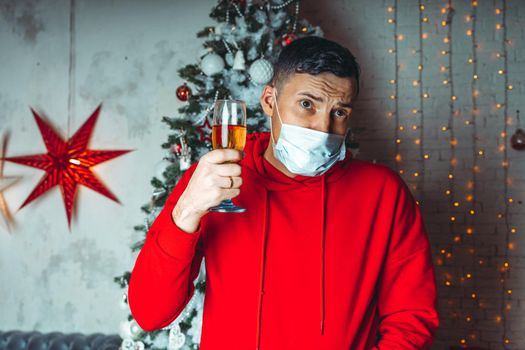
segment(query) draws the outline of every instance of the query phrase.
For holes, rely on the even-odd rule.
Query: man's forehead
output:
[[[306,90],[312,93],[317,93],[325,95],[329,97],[338,97],[340,98],[351,99],[352,94],[354,87],[355,79],[351,77],[339,77],[332,73],[326,72],[315,75],[313,75],[306,73],[298,73],[292,74],[286,83],[285,88],[289,93],[296,94]]]

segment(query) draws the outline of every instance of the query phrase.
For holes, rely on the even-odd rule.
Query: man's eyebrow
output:
[[[310,98],[318,102],[324,102],[324,100],[322,97],[318,97],[311,94],[307,92],[299,92],[298,95],[302,95]],[[348,108],[352,108],[353,106],[352,100],[348,102],[339,102],[338,105],[344,107]]]
[[[325,100],[321,97],[318,97],[311,94],[307,92],[299,92],[298,95],[303,95],[312,99],[318,102],[322,102]]]
[[[313,95],[308,92],[304,91],[301,91],[296,94],[301,95],[308,97],[309,97],[313,100],[319,102],[324,102],[324,100],[322,97],[318,97]],[[342,107],[352,108],[352,101],[348,101],[350,102],[338,102],[337,104]]]
[[[339,102],[338,105],[343,107],[352,108],[353,108],[353,102],[351,101],[349,102]]]

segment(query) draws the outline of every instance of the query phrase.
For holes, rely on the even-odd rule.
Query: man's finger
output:
[[[243,157],[243,152],[238,150],[232,149],[216,149],[207,153],[202,157],[208,162],[217,164],[224,163],[230,161],[240,161]]]
[[[221,176],[218,181],[221,188],[226,189],[235,188],[239,188],[242,183],[242,178],[237,176]]]
[[[232,189],[224,189],[223,192],[223,199],[230,199],[239,195],[240,193],[240,189],[234,188]]]
[[[213,172],[218,175],[221,176],[240,176],[242,167],[238,164],[234,163],[226,163],[222,164],[214,164],[213,167]]]

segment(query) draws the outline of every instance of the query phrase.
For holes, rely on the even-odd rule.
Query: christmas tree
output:
[[[321,29],[310,25],[305,19],[298,19],[300,0],[271,1],[221,0],[211,10],[210,16],[217,24],[197,32],[197,37],[204,40],[199,62],[182,67],[178,71],[183,83],[176,91],[177,98],[186,103],[178,110],[178,115],[174,117],[163,116],[162,121],[168,125],[171,131],[166,142],[160,146],[167,151],[159,176],[152,177],[153,194],[151,200],[141,208],[145,215],[145,223],[133,228],[146,235],[151,224],[164,206],[167,197],[185,170],[203,155],[211,150],[211,133],[210,114],[217,99],[233,98],[245,101],[247,109],[247,133],[269,130],[268,118],[264,115],[259,103],[259,98],[265,84],[270,83],[273,73],[273,63],[278,56],[282,48],[297,38],[311,35],[323,36]],[[140,328],[131,315],[120,324],[120,334],[123,339],[122,349],[199,349],[205,282],[205,270],[202,263],[199,276],[195,282],[195,293],[179,317],[169,326],[164,329],[147,333]],[[123,289],[127,288],[131,273],[127,272],[114,279]],[[141,240],[132,246],[132,252],[139,251],[145,241]],[[357,144],[347,140],[347,147],[356,148]],[[121,303],[127,309],[126,292]]]

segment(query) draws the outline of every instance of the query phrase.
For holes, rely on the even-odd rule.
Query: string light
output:
[[[394,85],[394,94],[390,96],[398,96],[399,92],[399,87],[398,83],[399,79],[399,68],[398,45],[398,40],[403,40],[403,35],[398,33],[398,0],[394,0],[394,4],[386,9],[391,15],[393,27],[394,48],[389,49],[389,53],[394,53],[394,61],[395,73],[394,78],[389,80],[390,84]],[[405,170],[399,169],[402,157],[399,151],[399,145],[401,142],[399,132],[404,130],[404,127],[399,124],[399,102],[397,98],[394,98],[394,112],[389,112],[389,116],[395,115],[395,146],[395,160],[394,164],[395,170],[401,174],[403,174]]]
[[[505,300],[510,297],[512,291],[507,285],[507,279],[510,275],[510,263],[508,262],[510,245],[510,236],[511,230],[509,220],[509,207],[514,201],[509,197],[508,178],[509,171],[508,166],[509,164],[507,151],[507,147],[502,147],[503,157],[502,164],[504,181],[503,185],[504,198],[508,198],[505,202],[505,207],[503,215],[505,223],[505,237],[504,262],[502,271],[500,271],[502,283],[501,290],[501,299],[500,314],[503,316],[501,321],[503,332],[503,346],[506,350],[506,345],[510,343],[507,333],[507,320],[506,313],[510,308],[510,304],[505,305]],[[497,31],[502,31],[502,53],[496,56],[503,59],[503,69],[498,70],[498,74],[503,76],[504,80],[503,84],[504,88],[504,103],[500,104],[499,108],[503,107],[503,131],[501,132],[502,144],[505,146],[507,142],[508,124],[506,121],[508,114],[508,106],[509,92],[513,88],[508,81],[508,59],[507,44],[508,44],[506,19],[507,11],[507,5],[506,0],[501,0],[501,7],[495,8],[495,15],[501,15],[501,23],[497,23],[496,28]]]
[[[452,57],[458,44],[452,34],[454,11],[451,0],[444,0],[448,3],[441,8],[442,18],[437,20],[437,32],[443,31],[440,51],[444,63],[439,66],[442,76],[437,83],[448,90],[448,123],[436,126],[443,132],[447,133],[449,144],[449,164],[446,187],[441,193],[447,196],[449,205],[449,225],[450,239],[440,250],[442,255],[436,258],[436,264],[444,267],[453,265],[456,256],[470,255],[470,259],[463,272],[458,275],[445,271],[441,283],[447,287],[462,288],[463,294],[470,298],[472,311],[463,306],[467,316],[454,312],[452,317],[466,322],[465,331],[459,339],[460,344],[471,347],[471,340],[481,340],[478,330],[480,315],[479,310],[490,311],[482,293],[478,288],[479,279],[477,269],[493,268],[492,262],[485,257],[480,258],[476,242],[479,238],[478,217],[483,208],[477,209],[479,192],[478,185],[479,175],[485,168],[480,162],[493,156],[478,133],[478,124],[483,121],[478,98],[486,99],[478,84],[491,75],[478,72],[478,54],[481,47],[477,37],[478,15],[478,0],[472,0],[464,18],[467,26],[458,33],[461,41],[468,40],[472,45],[467,57],[461,58],[470,64],[470,103],[467,90],[456,90],[454,69]],[[393,109],[386,114],[390,117],[395,116],[394,159],[397,172],[409,176],[411,181],[417,181],[417,185],[411,183],[410,188],[418,191],[424,185],[425,167],[433,153],[425,151],[424,128],[426,99],[431,97],[424,79],[423,42],[435,33],[424,26],[432,22],[427,15],[423,0],[418,0],[419,26],[419,47],[412,47],[407,52],[420,59],[417,65],[418,76],[408,80],[414,88],[419,90],[419,106],[412,106],[408,115],[410,121],[400,125],[399,106],[399,83],[400,71],[406,70],[407,64],[399,64],[398,43],[408,37],[398,33],[398,0],[392,0],[392,5],[387,7],[387,20],[393,27],[393,46],[389,50],[395,62],[395,76],[385,81],[395,89],[389,94]],[[496,112],[503,111],[504,127],[498,134],[498,147],[503,157],[501,161],[506,187],[511,184],[508,172],[510,166],[506,144],[511,140],[507,127],[512,124],[512,118],[507,115],[508,95],[520,87],[508,80],[507,55],[512,41],[507,37],[506,8],[505,0],[495,0],[494,12],[498,17],[493,28],[498,37],[503,36],[501,43],[502,48],[493,53],[492,57],[498,57],[501,65],[495,67],[496,79],[502,78],[503,95],[490,107]],[[513,290],[505,283],[511,267],[507,252],[516,248],[516,244],[507,238],[517,233],[518,229],[509,226],[506,231],[505,261],[495,267],[501,274],[501,309],[493,319],[505,328],[506,313],[512,306],[508,299],[513,296]],[[414,145],[418,145],[421,161],[416,169],[411,169],[402,163],[404,157],[400,151],[400,146]],[[470,171],[466,186],[460,185],[467,191],[460,194],[456,189],[461,177],[455,178],[458,164]],[[509,208],[517,200],[512,198],[505,186],[505,210],[497,214],[497,219],[504,219],[508,226]],[[464,156],[463,151],[466,146],[471,147],[472,164],[463,165]],[[400,137],[419,130],[419,134],[413,138],[414,144]],[[459,108],[458,100],[471,105],[471,109]],[[507,333],[500,339],[503,344],[511,343]],[[470,128],[471,140],[464,139],[466,128]],[[461,137],[456,137],[456,129],[461,128]],[[455,305],[455,300],[448,300],[448,305]],[[433,95],[440,96],[432,90]],[[422,197],[426,192],[420,191]]]

